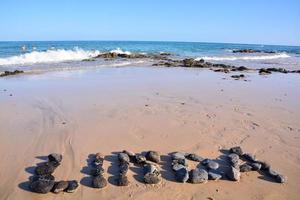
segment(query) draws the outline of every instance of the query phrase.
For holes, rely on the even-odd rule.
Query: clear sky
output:
[[[13,40],[118,40],[185,41],[218,42],[252,43],[261,44],[277,44],[300,45],[300,0],[104,0],[6,0],[0,0],[0,41]]]

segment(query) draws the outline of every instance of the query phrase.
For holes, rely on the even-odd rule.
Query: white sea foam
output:
[[[109,52],[112,52],[110,53],[124,54],[130,55],[132,53],[129,51],[123,51],[122,49],[118,48]]]
[[[55,50],[48,50],[43,52],[35,51],[16,56],[6,57],[8,58],[0,58],[0,65],[22,65],[26,64],[45,63],[59,62],[66,61],[75,61],[89,58],[94,57],[100,54],[100,52],[96,50],[94,51],[87,51],[79,48],[75,48],[72,50],[57,49]]]
[[[246,56],[219,56],[221,57],[213,56],[206,56],[195,59],[197,60],[204,59],[204,60],[213,61],[227,61],[244,60],[268,60],[282,58],[287,58],[291,57],[287,54],[285,53],[281,53],[279,54],[268,55],[264,55]]]

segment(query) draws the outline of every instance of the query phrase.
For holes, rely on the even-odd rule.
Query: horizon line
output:
[[[276,44],[258,43],[252,43],[234,42],[212,42],[194,41],[186,41],[168,40],[97,40],[93,39],[89,40],[82,39],[78,40],[77,39],[73,40],[0,40],[0,42],[86,42],[90,41],[91,42],[164,42],[191,43],[203,43],[222,44],[229,44],[248,45],[259,45],[278,46],[283,46],[300,47],[300,43],[299,45],[283,44]]]

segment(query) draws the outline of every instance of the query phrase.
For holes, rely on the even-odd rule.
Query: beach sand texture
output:
[[[300,94],[300,80],[298,74],[273,74],[269,76],[260,76],[255,73],[245,73],[247,81],[232,79],[229,74],[219,74],[207,70],[174,68],[121,67],[123,68],[106,68],[90,71],[49,72],[44,74],[9,77],[0,79],[0,199],[165,199],[284,199],[295,200],[299,199],[300,183],[300,108],[299,104]],[[274,169],[288,177],[287,184],[278,184],[256,172],[243,173],[240,182],[224,180],[202,184],[176,183],[170,164],[171,160],[168,154],[175,151],[184,151],[196,153],[207,158],[216,159],[222,155],[221,149],[227,149],[238,144],[247,152],[254,153],[258,159],[269,161]],[[137,152],[152,150],[161,151],[162,157],[161,167],[163,180],[159,185],[145,185],[142,181],[142,169],[131,165],[128,176],[131,183],[128,187],[119,187],[114,184],[118,168],[117,155],[114,153],[125,149]],[[43,160],[51,152],[63,153],[63,161],[54,174],[57,180],[77,180],[82,184],[74,194],[36,194],[28,191],[28,178],[32,175],[34,166]],[[90,179],[85,170],[89,154],[99,152],[106,154],[104,166],[107,171],[105,175],[109,183],[107,187],[99,190],[90,187]],[[190,169],[197,164],[190,162]]]

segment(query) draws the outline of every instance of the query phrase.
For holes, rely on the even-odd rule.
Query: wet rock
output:
[[[272,73],[272,72],[264,68],[260,68],[262,69],[259,69],[259,74],[262,75],[267,75]]]
[[[63,192],[66,188],[67,190],[68,185],[68,181],[59,181],[55,183],[52,189],[53,194],[54,193],[58,193]]]
[[[239,50],[234,50],[231,52],[236,53],[265,53],[272,54],[277,52],[274,51],[268,51],[262,50],[248,49],[237,49]]]
[[[46,162],[39,165],[35,168],[35,174],[40,175],[45,175],[52,174],[59,165],[60,164],[54,161],[48,161],[50,162]]]
[[[147,151],[146,158],[146,159],[156,163],[159,163],[160,161],[160,154],[158,152],[154,151],[149,151],[148,153]]]
[[[130,182],[129,181],[126,175],[122,174],[120,174],[120,175],[117,182],[118,186],[128,186]]]
[[[267,68],[266,70],[270,72],[275,72],[284,73],[288,73],[289,71],[283,68]]]
[[[59,163],[61,163],[62,159],[62,155],[61,154],[53,153],[49,155],[48,156],[49,161],[53,161]]]
[[[243,71],[250,70],[248,68],[244,66],[239,66],[241,67],[234,68],[233,72],[234,71]]]
[[[262,165],[260,163],[256,162],[252,163],[249,163],[249,164],[252,168],[253,171],[257,171],[260,170]]]
[[[29,187],[32,192],[40,193],[45,194],[51,191],[55,183],[54,178],[52,175],[40,175],[38,176],[34,176],[31,181]]]
[[[231,167],[227,174],[228,178],[233,181],[239,181],[240,179],[240,175],[241,175],[239,170],[233,167]]]
[[[96,61],[96,59],[94,58],[86,58],[88,59],[84,59],[81,61],[86,62]]]
[[[221,68],[219,69],[215,69],[212,71],[217,72],[229,73],[231,71],[229,69],[225,68]]]
[[[16,70],[14,71],[4,71],[4,72],[0,74],[0,77],[8,76],[20,74],[20,73],[24,73],[24,71],[20,70]]]
[[[242,148],[239,146],[234,147],[230,148],[229,152],[230,150],[230,153],[234,153],[238,155],[238,156],[242,156],[243,154]]]
[[[129,163],[130,161],[130,160],[129,156],[125,153],[119,153],[118,156],[118,158],[121,163],[126,162],[124,163]]]
[[[184,59],[183,62],[183,66],[186,67],[192,67],[195,61],[195,60],[191,58],[186,58],[188,59]]]
[[[202,169],[200,169],[196,168],[196,169],[191,170],[190,175],[190,182],[194,184],[202,183],[206,183],[208,180],[208,174],[206,170]]]
[[[207,164],[207,168],[210,169],[211,169],[215,170],[219,168],[219,164],[217,162],[210,160]]]
[[[76,191],[76,190],[79,186],[78,181],[74,180],[70,180],[72,181],[68,181],[68,186],[66,190],[65,191],[69,193],[72,193]]]
[[[250,162],[256,162],[257,161],[255,155],[248,153],[246,153],[242,155],[242,158]]]
[[[243,74],[239,74],[241,75],[232,75],[231,77],[235,79],[245,78],[244,77],[246,76]]]
[[[103,176],[99,175],[99,176],[94,177],[92,183],[93,187],[96,188],[103,188],[107,186],[107,181]]]
[[[222,178],[222,175],[216,170],[209,170],[208,175],[209,180],[218,180]]]
[[[192,153],[193,154],[188,154],[186,157],[187,159],[198,162],[201,162],[205,159],[203,158],[202,157]]]
[[[91,174],[92,176],[96,176],[103,175],[105,171],[103,167],[100,165],[99,165],[95,166],[95,167],[91,169]]]
[[[251,166],[247,164],[244,164],[240,166],[240,172],[247,172],[252,171],[252,167]]]
[[[148,184],[157,184],[161,181],[161,177],[158,175],[154,173],[146,173],[144,176],[144,182]]]
[[[175,175],[176,179],[178,182],[182,182],[185,183],[189,178],[189,173],[186,167],[182,168],[179,168],[181,169],[175,171]]]

